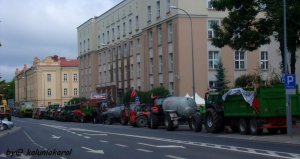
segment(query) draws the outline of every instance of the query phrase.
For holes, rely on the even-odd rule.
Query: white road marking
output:
[[[184,146],[172,145],[153,145],[145,143],[138,143],[139,145],[143,145],[152,147],[161,148],[184,148],[185,150],[185,147]]]
[[[100,131],[86,129],[70,128],[70,129],[78,131],[82,131],[96,133],[102,133],[112,135],[122,136],[129,137],[145,139],[151,140],[160,141],[179,144],[196,146],[209,148],[226,150],[231,151],[235,151],[245,153],[267,156],[276,157],[288,159],[299,159],[300,154],[284,152],[280,151],[274,151],[261,149],[257,149],[242,147],[240,147],[225,145],[212,144],[208,143],[196,142],[181,140],[175,140],[171,139],[154,137],[148,136],[135,135],[119,133],[114,133],[110,132]],[[58,126],[52,125],[48,125],[44,124],[44,126],[47,126],[55,128]],[[266,151],[263,154],[262,151]],[[286,155],[281,155],[284,154]]]
[[[171,155],[165,155],[165,157],[166,157],[174,159],[186,159],[184,158]]]
[[[31,142],[38,147],[39,147],[44,150],[48,150],[47,149],[35,142],[28,134],[29,133],[27,133],[24,131],[23,130],[24,133]]]
[[[107,136],[107,134],[99,134],[98,132],[98,134],[84,133],[83,134],[91,136]]]
[[[83,136],[84,138],[88,139],[92,138],[88,136]]]
[[[103,140],[99,140],[99,142],[106,143],[108,143],[108,141]]]
[[[143,149],[136,149],[136,150],[144,152],[148,152],[149,153],[154,151]]]
[[[94,150],[90,148],[82,146],[81,148],[85,149],[86,151],[87,149],[87,152],[91,153],[104,154],[104,151],[102,150]]]
[[[56,139],[62,138],[59,136],[52,135],[51,138]]]
[[[117,146],[124,147],[129,147],[126,145],[118,144],[114,144]]]

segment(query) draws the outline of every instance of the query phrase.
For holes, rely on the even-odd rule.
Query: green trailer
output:
[[[208,132],[219,132],[224,130],[224,126],[229,126],[231,130],[238,131],[242,134],[252,133],[253,135],[262,133],[263,129],[267,129],[271,133],[277,133],[279,129],[281,133],[286,133],[286,110],[285,89],[283,84],[280,84],[267,87],[264,86],[260,87],[256,90],[243,90],[233,95],[222,94],[216,93],[208,93],[206,96],[206,110],[204,122],[205,127]],[[296,123],[295,118],[300,116],[300,97],[296,89],[297,95],[291,95],[291,103],[293,122],[294,127]]]

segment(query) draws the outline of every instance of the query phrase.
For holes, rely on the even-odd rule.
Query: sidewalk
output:
[[[222,134],[217,136],[222,137],[241,139],[250,140],[263,141],[279,143],[295,144],[300,145],[300,123],[298,120],[297,125],[297,127],[292,129],[292,137],[291,137],[286,134],[271,134],[273,135],[266,134],[255,136],[249,135],[233,134],[227,133],[229,134]]]

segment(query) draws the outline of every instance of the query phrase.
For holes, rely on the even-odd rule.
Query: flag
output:
[[[135,98],[133,97],[137,96],[137,94],[136,89],[133,89],[130,95],[131,98]]]

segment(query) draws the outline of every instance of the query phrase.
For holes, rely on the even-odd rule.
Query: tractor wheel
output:
[[[159,120],[157,115],[150,114],[150,121],[149,125],[151,125],[149,127],[153,129],[157,129],[159,124]]]
[[[210,133],[217,133],[223,131],[224,129],[223,117],[214,110],[215,109],[210,108],[208,109],[207,109],[204,122],[205,127],[207,132]]]
[[[260,129],[258,123],[256,119],[251,119],[249,123],[250,130],[250,134],[253,135],[261,135],[263,131],[263,130],[261,127]]]
[[[243,118],[242,117],[239,121],[239,130],[241,134],[248,134],[249,132],[249,123],[247,119]]]
[[[137,127],[145,127],[147,124],[147,117],[143,116],[139,116],[138,118],[137,116],[136,123]]]
[[[174,129],[173,120],[172,122],[171,117],[169,113],[166,113],[165,116],[165,124],[167,131],[173,131]]]
[[[194,114],[191,120],[191,126],[192,128],[191,129],[196,132],[200,132],[202,129],[202,125],[201,116],[199,114],[195,114],[195,116]]]

